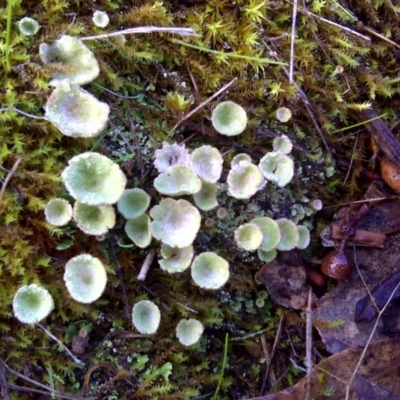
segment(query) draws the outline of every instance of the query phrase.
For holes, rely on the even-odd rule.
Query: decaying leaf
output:
[[[400,258],[400,233],[387,236],[382,248],[348,248],[349,253],[353,256],[359,270],[355,269],[349,280],[338,283],[336,287],[319,300],[314,314],[315,318],[315,324],[329,352],[336,353],[348,347],[364,346],[370,335],[374,322],[356,323],[354,319],[357,302],[369,295],[365,283],[370,291],[386,279],[400,271],[400,266],[398,262]],[[394,231],[400,227],[400,204],[396,201],[389,200],[376,205],[363,220],[360,224],[360,228],[372,232],[379,232]],[[383,317],[380,321],[373,340],[387,339],[387,333],[395,335],[400,333],[400,312],[396,312],[391,320],[391,326],[387,327],[387,320]],[[376,197],[374,183],[368,191],[368,198]],[[397,303],[393,303],[393,307],[398,307]],[[363,281],[359,275],[362,274]]]
[[[302,309],[306,308],[309,289],[309,286],[306,282],[307,276],[305,270],[300,261],[296,259],[294,252],[287,252],[273,261],[264,265],[257,274],[257,279],[261,281],[265,286],[274,302],[288,308]]]
[[[370,345],[351,387],[349,400],[376,400],[381,399],[379,389],[385,390],[388,395],[384,400],[398,400],[400,395],[400,381],[398,377],[400,362],[400,339],[387,339]],[[320,399],[331,398],[337,400],[345,399],[347,382],[348,384],[359,360],[363,349],[358,347],[345,350],[326,359],[313,368],[310,378],[310,399]],[[303,400],[307,398],[307,377],[305,377],[295,385],[281,392],[260,397],[253,398],[248,400]],[[362,382],[367,382],[372,388],[370,394],[376,393],[378,397],[365,397],[365,391],[360,389]]]
[[[359,375],[357,375],[355,379],[356,388],[357,394],[360,400],[400,400],[400,394],[397,394],[390,390],[380,385],[375,384],[369,380]]]
[[[397,272],[386,279],[378,285],[366,296],[358,301],[356,305],[355,316],[355,322],[370,322],[373,320],[389,301],[393,301],[400,297],[400,287],[398,287],[400,280],[400,272]]]

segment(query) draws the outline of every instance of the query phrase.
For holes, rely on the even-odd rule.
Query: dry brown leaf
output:
[[[358,371],[358,376],[351,388],[349,400],[364,400],[373,399],[364,396],[357,388],[364,379],[374,386],[378,395],[378,388],[386,390],[388,394],[398,397],[386,397],[385,400],[397,400],[400,395],[400,380],[398,376],[400,361],[400,339],[389,339],[373,343],[369,347]],[[363,350],[362,348],[351,348],[332,356],[324,360],[315,367],[311,373],[310,380],[311,386],[310,399],[323,399],[328,398],[336,400],[340,400],[345,399],[346,389],[346,385],[353,373]],[[251,400],[304,400],[306,396],[307,377],[305,377],[295,385],[283,391],[274,394],[248,399]],[[327,396],[328,392],[334,395]],[[380,397],[374,398],[376,400]]]
[[[300,261],[296,258],[295,252],[288,252],[281,255],[273,261],[264,265],[257,274],[257,279],[263,283],[274,302],[288,308],[299,309],[305,309],[308,297],[309,286],[306,282],[307,276],[304,268]]]
[[[348,281],[339,282],[335,288],[329,292],[322,298],[317,301],[317,307],[314,312],[314,322],[329,352],[336,353],[348,347],[364,346],[369,337],[375,322],[365,323],[354,323],[354,316],[357,302],[369,294],[356,268]],[[348,253],[353,255],[369,291],[387,278],[400,270],[400,234],[398,233],[387,237],[383,248],[348,248]],[[374,207],[361,223],[360,227],[369,231],[379,232],[398,228],[400,219],[400,204],[396,201],[387,201]],[[394,318],[396,322],[391,318],[390,326],[386,324],[386,318],[384,313],[373,340],[380,340],[400,333],[400,314],[398,305],[394,303],[390,308],[394,307],[397,312]]]

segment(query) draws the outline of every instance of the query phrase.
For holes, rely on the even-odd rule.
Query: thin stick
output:
[[[85,364],[72,354],[72,352],[55,336],[45,328],[39,323],[35,324],[40,327],[48,336],[60,345],[63,349],[75,363],[81,366],[85,366]]]
[[[291,41],[290,54],[289,76],[289,83],[293,85],[294,79],[293,80],[294,69],[294,50],[295,40],[296,30],[297,10],[298,0],[294,0],[293,6],[292,17]]]
[[[196,103],[200,103],[201,100],[197,84],[188,63],[185,64],[190,78],[195,92],[194,94],[196,102]],[[202,134],[205,135],[205,131],[204,122],[202,118],[201,123]]]
[[[96,400],[96,397],[82,397],[67,393],[56,390],[49,387],[28,377],[27,376],[16,371],[11,368],[0,358],[0,363],[6,368],[7,372],[17,377],[34,385],[42,388],[47,390],[46,395],[49,392],[53,393],[59,397],[74,400]],[[8,386],[16,390],[25,391],[38,392],[34,389],[30,388],[26,388],[18,386],[12,387],[9,383]]]
[[[16,171],[22,159],[19,157],[17,157],[16,161],[15,161],[13,166],[9,172],[4,180],[2,187],[0,190],[0,199],[1,199],[10,180],[12,176]]]
[[[353,150],[349,166],[344,180],[342,184],[343,187],[346,183],[349,177],[354,160],[359,137],[359,135],[357,134]]]
[[[8,386],[5,373],[5,369],[4,365],[1,365],[0,370],[0,385],[1,389],[0,394],[3,396],[4,400],[11,400],[11,398],[8,390]]]
[[[271,355],[271,360],[267,367],[266,371],[264,376],[263,383],[261,390],[261,397],[265,394],[268,377],[270,373],[270,371],[272,367],[272,362],[275,356],[277,350],[280,337],[283,326],[283,324],[285,319],[284,314],[282,314],[279,323],[272,350]]]
[[[336,204],[334,205],[324,206],[323,209],[330,208],[346,206],[346,205],[359,204],[371,202],[376,202],[385,200],[389,200],[392,198],[388,197],[381,197],[379,198],[374,198],[363,200],[354,201],[343,203]]]
[[[398,48],[400,48],[400,45],[384,36],[380,34],[374,30],[368,27],[364,26],[363,25],[363,30],[364,30],[373,35],[377,37]]]
[[[235,82],[236,82],[237,78],[235,76],[229,83],[225,85],[219,90],[215,93],[209,98],[205,101],[198,105],[195,109],[191,111],[180,120],[170,131],[167,136],[167,138],[171,137],[174,132],[179,126],[180,124],[191,117],[209,103],[215,98],[225,91]]]
[[[265,358],[266,364],[269,365],[271,364],[272,358],[271,360],[271,355],[268,349],[267,342],[265,334],[262,334],[260,337],[261,342]],[[269,374],[269,379],[270,387],[272,387],[276,385],[276,377],[273,368],[271,367]]]
[[[322,21],[337,27],[348,32],[365,40],[370,41],[372,40],[367,36],[365,36],[351,29],[339,24],[319,16],[307,10],[306,9],[306,14],[310,15]]]
[[[311,375],[313,367],[312,358],[312,348],[313,344],[312,335],[312,324],[313,320],[311,302],[312,304],[312,290],[310,287],[309,291],[308,302],[306,312],[306,360],[305,360],[307,371],[306,391],[305,400],[309,400],[311,397]]]
[[[131,28],[119,31],[106,34],[91,36],[83,37],[79,39],[83,41],[88,40],[98,40],[107,39],[111,37],[114,37],[122,35],[143,33],[162,32],[176,34],[183,36],[200,36],[196,34],[192,28],[172,27],[143,26],[145,27],[141,27]]]
[[[150,249],[144,261],[140,271],[137,278],[138,281],[144,281],[146,278],[148,271],[153,260],[155,256],[156,252],[156,250],[154,249]]]
[[[35,119],[45,120],[46,118],[44,117],[36,116],[25,112],[15,107],[8,107],[0,109],[0,112],[10,111],[13,110],[22,115]]]
[[[332,159],[333,159],[332,153],[320,127],[319,126],[310,106],[310,102],[307,97],[303,90],[299,87],[296,82],[293,82],[293,83],[297,90],[303,103],[304,104],[311,119],[320,137],[320,138],[324,145],[327,152],[328,152]],[[282,69],[288,78],[289,78],[289,72],[286,67],[282,65]],[[264,45],[268,48],[270,48],[269,47],[265,41],[263,40]]]
[[[92,82],[92,84],[115,96],[120,98],[127,99],[134,99],[138,98],[142,96],[142,94],[140,94],[133,96],[127,96],[121,95],[108,89],[103,86],[96,83]]]

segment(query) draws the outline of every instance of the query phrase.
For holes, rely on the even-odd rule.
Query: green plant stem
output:
[[[6,68],[7,72],[11,72],[11,66],[9,56],[10,52],[11,32],[12,14],[13,0],[8,0],[7,3],[7,16],[6,33],[5,52]]]
[[[229,335],[227,332],[225,336],[224,351],[222,363],[220,375],[219,375],[217,387],[214,394],[213,399],[213,400],[217,400],[222,380],[224,375],[224,371],[227,363],[227,357],[228,347]]]
[[[361,126],[373,121],[383,118],[388,114],[386,113],[385,113],[378,116],[361,122],[350,126],[345,127],[341,129],[331,132],[332,134],[344,131],[355,128],[359,126]]]
[[[175,43],[188,47],[209,53],[221,55],[225,57],[237,58],[246,60],[251,61],[262,62],[260,63],[279,65],[289,65],[286,63],[272,60],[268,58],[261,58],[243,55],[231,52],[232,53],[228,53],[210,49],[203,47],[184,42],[184,41],[173,39],[172,42]]]

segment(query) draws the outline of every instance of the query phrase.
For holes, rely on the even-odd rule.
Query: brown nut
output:
[[[382,178],[389,187],[396,191],[400,191],[400,169],[397,165],[386,159],[382,159],[381,164],[381,170]]]
[[[345,250],[341,249],[335,249],[326,255],[323,259],[321,263],[321,272],[327,276],[334,279],[339,280],[344,280],[350,277],[354,267],[354,261],[350,256],[346,254]]]

